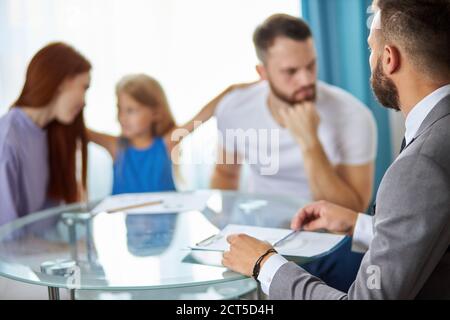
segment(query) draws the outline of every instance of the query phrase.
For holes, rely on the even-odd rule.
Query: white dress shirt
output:
[[[450,94],[450,84],[439,88],[419,102],[410,112],[407,117],[405,122],[406,130],[405,135],[406,145],[410,144],[414,138],[423,122],[428,115],[441,100]],[[352,251],[363,253],[367,251],[374,236],[373,227],[372,216],[364,214],[359,214],[356,223],[352,240]],[[288,262],[285,258],[278,254],[270,256],[262,267],[258,279],[261,284],[261,288],[268,296],[271,282],[273,278],[281,266]]]
[[[423,122],[428,115],[438,103],[448,95],[450,95],[450,83],[436,90],[432,93],[419,102],[410,112],[407,117],[405,122],[406,130],[405,134],[406,144],[407,146],[413,140]]]

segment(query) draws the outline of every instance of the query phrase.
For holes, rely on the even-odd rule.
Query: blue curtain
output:
[[[378,127],[378,144],[375,188],[377,189],[381,179],[392,160],[392,151],[389,118],[387,110],[379,106],[372,93],[369,81],[370,76],[369,55],[367,40],[369,32],[367,25],[368,16],[367,11],[373,0],[301,0],[303,17],[310,25],[313,31],[319,58],[319,78],[326,82],[340,87],[350,92],[366,104],[372,111],[376,119]]]

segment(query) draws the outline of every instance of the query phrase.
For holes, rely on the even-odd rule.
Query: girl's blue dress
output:
[[[118,154],[114,162],[113,188],[112,193],[114,195],[128,193],[139,193],[165,191],[175,191],[176,189],[173,177],[172,168],[172,163],[163,139],[158,137],[154,141],[151,146],[145,149],[137,149],[129,145],[126,140],[121,140]]]

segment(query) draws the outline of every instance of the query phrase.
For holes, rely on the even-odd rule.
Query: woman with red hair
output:
[[[28,67],[25,84],[19,97],[7,114],[0,118],[0,225],[33,212],[39,211],[52,205],[75,202],[81,199],[86,190],[87,154],[87,142],[82,110],[85,104],[85,95],[90,83],[91,63],[68,44],[60,43],[52,43],[39,51],[32,59]]]

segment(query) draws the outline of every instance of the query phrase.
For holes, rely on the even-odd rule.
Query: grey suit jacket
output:
[[[363,259],[356,279],[347,294],[327,286],[321,281],[291,262],[284,265],[277,271],[270,286],[269,293],[271,299],[450,299],[450,253],[446,251],[450,244],[450,95],[437,104],[422,124],[415,139],[387,171],[380,185],[377,196],[377,209],[374,218],[374,237],[369,249]]]

